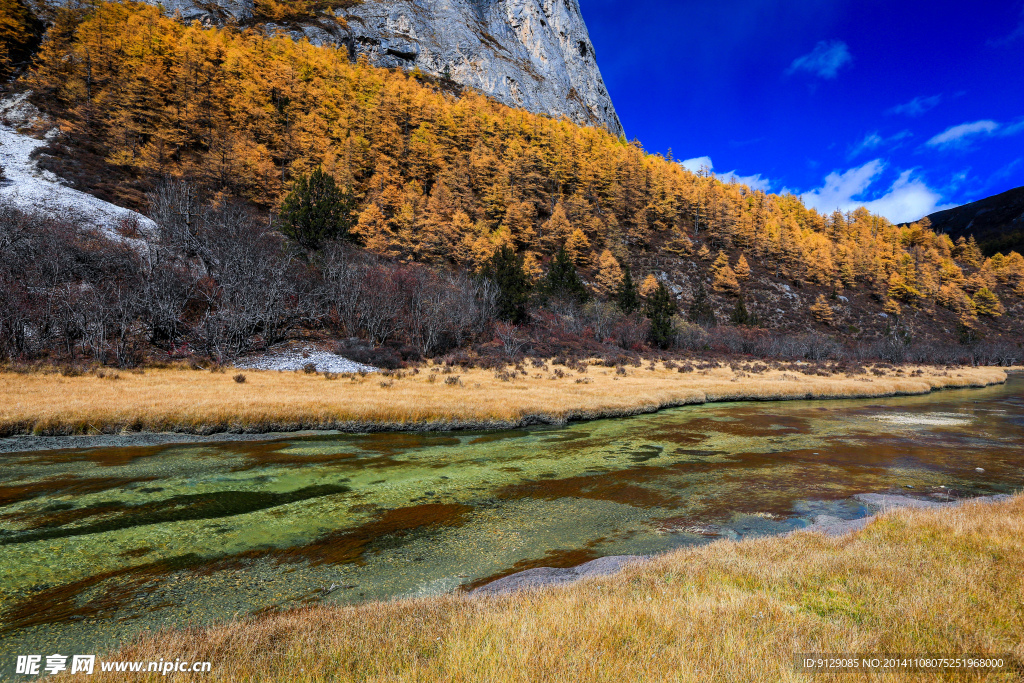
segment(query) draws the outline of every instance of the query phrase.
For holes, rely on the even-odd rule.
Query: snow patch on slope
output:
[[[31,155],[33,151],[45,145],[58,131],[52,128],[42,140],[22,134],[14,127],[0,123],[0,164],[6,178],[0,181],[0,201],[23,210],[65,217],[78,223],[102,229],[116,239],[121,239],[115,228],[127,221],[137,221],[138,228],[144,232],[155,232],[157,227],[152,220],[138,213],[112,204],[67,186],[52,172],[39,168]],[[38,112],[27,100],[29,94],[23,93],[0,101],[0,121],[11,122],[15,126],[28,124],[38,119]]]
[[[312,364],[318,372],[346,373],[371,372],[377,372],[377,368],[352,361],[332,353],[309,347],[279,351],[241,360],[235,362],[235,367],[254,370],[295,371],[304,369],[306,365]]]

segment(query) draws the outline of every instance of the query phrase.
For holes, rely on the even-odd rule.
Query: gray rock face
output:
[[[253,15],[253,0],[143,0],[163,7],[167,15],[177,17],[180,21],[190,24],[195,20],[205,24],[218,23],[228,20],[239,23],[243,23],[250,20]]]
[[[348,24],[348,30],[312,21],[300,27],[265,24],[267,32],[283,30],[296,39],[308,38],[315,45],[347,46],[353,56],[365,55],[371,64],[387,68],[418,69],[427,74],[447,77],[463,86],[473,88],[507,105],[554,116],[565,116],[577,124],[605,127],[616,135],[624,133],[600,72],[578,0],[369,0],[341,12]],[[185,22],[220,23],[227,21],[250,24],[253,18],[253,0],[147,0],[162,5],[169,14]]]
[[[452,80],[493,97],[506,104],[549,115],[564,115],[578,124],[604,126],[617,135],[623,130],[598,68],[594,50],[577,0],[369,0],[344,12],[357,54],[366,55],[372,64],[386,67],[415,68],[438,77],[446,73]]]

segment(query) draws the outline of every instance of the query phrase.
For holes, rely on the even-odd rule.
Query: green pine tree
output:
[[[623,263],[623,276],[618,289],[615,294],[616,302],[618,306],[624,313],[629,314],[639,310],[641,303],[637,288],[631,276],[631,271],[628,264]]]
[[[677,308],[669,292],[663,283],[659,283],[658,288],[649,296],[645,306],[645,314],[651,321],[650,338],[652,343],[662,349],[667,349],[673,342],[673,333],[672,316],[677,312]]]
[[[279,218],[282,232],[307,249],[318,250],[326,241],[346,237],[355,222],[354,214],[356,206],[355,198],[349,190],[339,188],[334,178],[318,167],[310,176],[299,175],[291,191],[283,201]]]
[[[711,301],[703,282],[700,282],[688,312],[688,317],[690,321],[703,326],[712,326],[716,324],[716,320]]]
[[[523,257],[516,254],[512,247],[505,245],[498,249],[482,269],[481,276],[492,281],[498,289],[497,304],[497,318],[518,325],[526,322],[528,318],[527,305],[531,288],[531,283],[523,267]]]
[[[741,326],[751,325],[752,321],[752,317],[746,309],[742,296],[740,296],[732,313],[731,317],[731,321],[734,325]]]
[[[545,299],[557,299],[574,301],[581,304],[589,299],[589,294],[578,274],[572,259],[568,254],[563,245],[556,254],[541,285],[542,293]]]

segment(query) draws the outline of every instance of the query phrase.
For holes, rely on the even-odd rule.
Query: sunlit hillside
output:
[[[502,246],[518,253],[528,278],[538,285],[555,251],[563,247],[593,297],[614,298],[628,265],[643,297],[650,297],[661,283],[672,298],[665,312],[690,310],[691,322],[829,333],[846,341],[896,335],[972,344],[981,339],[1021,339],[1024,310],[1024,259],[1017,252],[985,258],[975,243],[934,233],[926,222],[899,227],[863,209],[823,216],[792,195],[771,195],[703,173],[693,174],[672,159],[646,153],[640,145],[596,129],[506,107],[445,80],[351,62],[345,49],[319,47],[259,28],[186,26],[148,4],[100,2],[86,7],[56,9],[40,49],[18,83],[66,134],[53,142],[40,162],[94,195],[153,214],[155,188],[175,178],[189,208],[175,212],[189,226],[200,205],[239,200],[269,227],[298,180],[319,168],[351,198],[343,210],[348,241],[392,262],[415,262],[473,273],[482,271]]]

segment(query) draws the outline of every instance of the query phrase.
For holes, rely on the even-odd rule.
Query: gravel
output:
[[[344,373],[377,372],[378,368],[353,361],[329,352],[307,347],[303,349],[293,349],[285,351],[272,352],[239,360],[235,364],[236,368],[254,370],[287,371],[303,370],[308,364],[313,364],[318,372]]]

